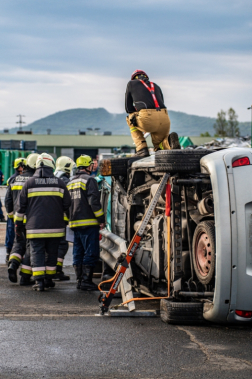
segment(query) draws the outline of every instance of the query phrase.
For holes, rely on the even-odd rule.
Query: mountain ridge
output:
[[[130,133],[126,120],[126,113],[114,114],[109,112],[104,108],[75,108],[57,112],[35,121],[22,128],[23,131],[32,129],[33,134],[47,134],[47,129],[51,129],[51,134],[79,134],[79,130],[85,131],[91,133],[86,128],[92,128],[93,132],[95,128],[100,128],[100,130],[95,132],[102,134],[106,131],[110,131],[114,134],[121,135],[129,135]],[[171,111],[168,111],[171,121],[171,131],[175,131],[181,136],[197,136],[203,133],[209,132],[213,136],[214,132],[213,126],[215,122],[215,118],[193,115],[188,114],[183,112]],[[241,136],[242,135],[250,134],[250,122],[243,122],[239,124]],[[16,133],[16,131],[20,128],[17,127],[9,129],[10,134]]]

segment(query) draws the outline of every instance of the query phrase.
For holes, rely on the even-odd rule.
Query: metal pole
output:
[[[252,105],[246,109],[250,110],[249,109],[251,110],[251,148],[252,146]]]

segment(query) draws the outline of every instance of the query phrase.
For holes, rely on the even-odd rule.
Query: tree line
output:
[[[229,108],[229,109],[226,113],[223,109],[219,112],[218,112],[216,121],[214,125],[213,125],[215,132],[215,137],[236,137],[240,136],[240,131],[238,126],[239,124],[238,120],[238,116],[233,108]],[[201,133],[201,136],[210,136],[209,132],[205,132],[207,133]],[[226,117],[227,115],[228,119]]]

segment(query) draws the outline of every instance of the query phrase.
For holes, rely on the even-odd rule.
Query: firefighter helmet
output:
[[[27,166],[32,169],[36,169],[36,162],[39,155],[40,154],[34,153],[30,154],[29,154],[26,159],[26,166]]]
[[[38,155],[36,162],[36,168],[39,168],[45,166],[45,167],[49,167],[55,169],[55,162],[52,156],[46,153],[41,153],[43,154]]]
[[[92,164],[94,163],[91,157],[87,155],[81,155],[78,159],[77,157],[76,164],[78,168],[81,167],[88,167]]]
[[[14,169],[16,169],[21,166],[22,167],[26,165],[26,159],[22,157],[20,158],[16,158],[14,161]]]
[[[74,161],[70,158],[66,156],[60,156],[56,161],[56,171],[62,171],[68,174],[69,174],[76,165]]]
[[[131,76],[131,80],[135,80],[133,79],[137,77],[135,76],[142,75],[143,75],[147,77],[147,79],[149,79],[148,75],[142,70],[137,69],[137,70],[134,71]]]

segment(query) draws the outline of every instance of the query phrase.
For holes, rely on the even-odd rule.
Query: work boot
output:
[[[44,280],[44,287],[47,288],[53,288],[55,287],[55,283],[53,282],[52,278],[47,278],[45,279]]]
[[[168,142],[170,146],[170,147],[172,150],[175,149],[181,149],[181,146],[180,146],[178,134],[174,132],[172,132],[168,137]]]
[[[149,155],[149,151],[147,147],[146,147],[144,148],[143,148],[135,153],[134,156],[135,157],[142,157],[142,158],[150,156]]]
[[[44,285],[44,279],[37,279],[36,282],[35,286],[34,284],[32,288],[36,291],[44,291],[45,286]]]
[[[11,253],[11,249],[10,248],[6,248],[6,254],[5,261],[8,267],[9,258]]]
[[[92,282],[92,280],[94,268],[89,266],[83,265],[82,268],[82,278],[80,288],[82,290],[93,291],[98,290],[98,288],[96,284]]]
[[[114,270],[105,262],[104,263],[104,269],[102,274],[101,281],[106,281],[112,278],[115,274]]]
[[[30,279],[31,278],[26,278],[22,276],[21,275],[20,282],[20,286],[22,286],[35,285],[35,281]]]
[[[79,289],[81,288],[81,283],[82,269],[82,265],[75,265],[73,266],[75,271],[77,283],[76,288]]]
[[[54,278],[56,280],[65,281],[70,280],[70,276],[64,274],[64,273],[61,266],[57,266],[56,270],[56,274]]]
[[[19,266],[14,260],[12,260],[9,265],[8,270],[8,272],[9,280],[14,283],[17,283],[17,270]]]

